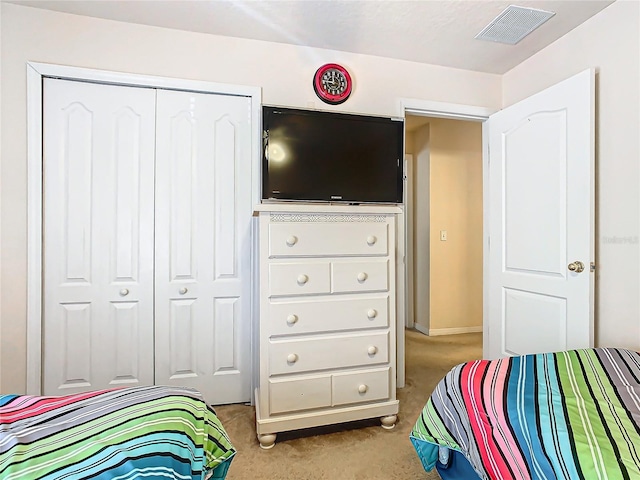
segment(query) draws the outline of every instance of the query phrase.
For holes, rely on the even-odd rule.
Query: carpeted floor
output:
[[[393,430],[382,430],[378,419],[278,434],[276,445],[270,450],[260,450],[255,431],[255,413],[253,407],[242,405],[216,406],[216,411],[238,452],[231,465],[227,480],[250,480],[254,479],[281,480],[435,480],[440,478],[434,470],[428,473],[424,471],[409,439],[410,432],[429,395],[437,383],[452,366],[466,361],[482,357],[482,338],[480,333],[430,337],[409,329],[406,333],[406,386],[396,392],[401,404],[398,423]]]

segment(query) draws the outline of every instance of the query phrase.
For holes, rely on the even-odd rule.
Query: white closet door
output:
[[[45,79],[43,89],[44,213],[43,266],[44,270],[43,367],[44,394],[67,394],[96,389],[153,383],[153,199],[155,108],[155,90],[50,79]]]
[[[210,404],[246,402],[250,400],[250,296],[251,158],[251,134],[250,99],[244,97],[159,90],[157,100],[156,219],[156,383],[189,386],[199,389]]]

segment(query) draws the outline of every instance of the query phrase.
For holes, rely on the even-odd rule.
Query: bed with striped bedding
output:
[[[156,386],[97,391],[66,396],[52,397],[5,395],[0,396],[0,478],[4,480],[70,480],[93,479],[101,480],[160,479],[224,479],[235,452],[234,448],[213,409],[206,404],[198,391],[192,389]]]
[[[609,479],[640,479],[640,353],[624,349],[596,348],[507,358],[496,360],[478,360],[456,366],[441,380],[427,402],[413,428],[410,438],[426,471],[436,466],[442,478],[458,478],[447,471],[448,462],[457,461],[455,470],[468,471],[460,478],[503,479]]]

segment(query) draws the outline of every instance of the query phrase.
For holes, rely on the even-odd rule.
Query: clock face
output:
[[[335,105],[342,103],[348,99],[352,89],[352,82],[349,73],[341,66],[337,64],[325,64],[317,70],[314,76],[313,83],[314,89],[319,98],[326,103]]]

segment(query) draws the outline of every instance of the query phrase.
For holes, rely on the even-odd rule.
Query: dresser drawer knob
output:
[[[377,237],[373,235],[369,235],[366,240],[368,245],[371,246],[373,246],[377,241]]]
[[[360,272],[359,274],[358,272],[357,278],[358,282],[362,283],[367,280],[368,276],[366,272]]]
[[[376,317],[378,313],[377,310],[373,309],[369,309],[367,312],[367,315],[369,319],[372,319]]]
[[[297,243],[298,239],[295,235],[290,235],[286,240],[286,244],[290,247],[291,247]]]
[[[374,355],[378,352],[378,348],[375,346],[369,346],[367,350],[368,354],[370,355]]]
[[[362,394],[366,393],[368,390],[368,386],[365,384],[360,384],[358,388],[358,392]]]
[[[185,295],[188,291],[189,290],[185,287],[183,287],[179,289],[179,294],[181,295]]]
[[[299,285],[303,285],[307,283],[309,279],[309,277],[308,276],[304,274],[300,274],[297,278],[297,282]]]
[[[298,360],[298,355],[294,353],[292,353],[287,356],[287,362],[291,364],[296,363]]]
[[[124,288],[119,291],[120,296],[124,296],[123,297],[129,294],[129,290],[126,288]]]
[[[286,320],[287,324],[292,325],[296,324],[298,320],[298,316],[294,314],[289,314],[291,315],[288,315]]]

